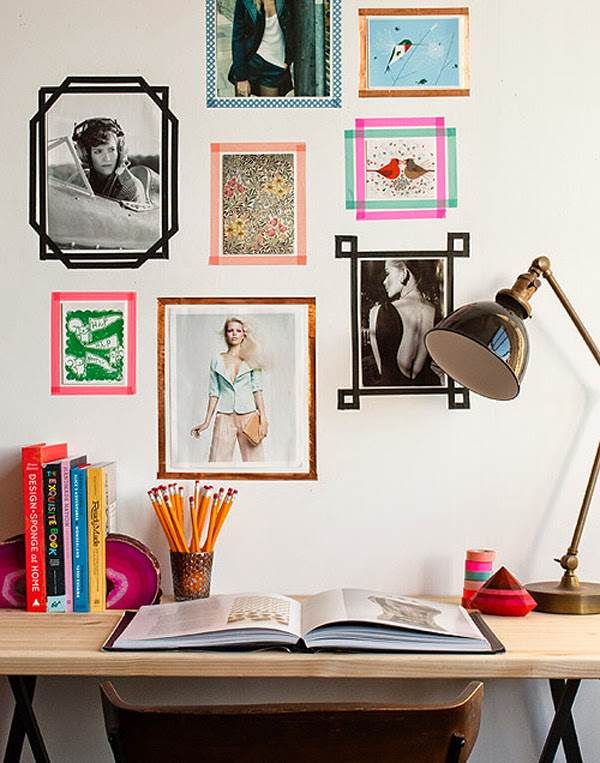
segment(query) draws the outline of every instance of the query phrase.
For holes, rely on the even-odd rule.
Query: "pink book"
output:
[[[87,463],[87,456],[79,456],[77,457],[69,457],[61,460],[62,515],[63,522],[64,560],[65,582],[65,612],[73,612],[73,575],[72,552],[71,509],[71,481],[70,477],[71,469]]]

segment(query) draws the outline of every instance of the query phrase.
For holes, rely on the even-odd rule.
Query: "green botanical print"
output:
[[[223,218],[223,255],[294,255],[294,207],[295,203],[294,182],[294,154],[224,154],[223,159],[222,188]]]
[[[124,344],[124,312],[117,309],[98,310],[67,310],[63,321],[64,342],[63,375],[67,382],[124,382],[125,349]]]

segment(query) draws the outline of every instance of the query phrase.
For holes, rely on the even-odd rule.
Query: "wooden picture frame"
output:
[[[359,8],[360,61],[359,68],[359,97],[397,97],[470,96],[469,21],[469,9],[465,7],[452,8]]]
[[[181,479],[213,478],[218,479],[317,480],[316,453],[315,354],[316,300],[312,297],[162,297],[157,299],[158,325],[158,478]],[[258,446],[250,444],[243,432],[255,408],[260,411],[261,404],[268,420],[268,434]],[[243,327],[245,347],[241,349],[237,368],[232,372],[225,356],[232,346],[226,338],[226,324],[232,322]],[[215,401],[211,418],[207,414],[211,401]],[[208,419],[206,426],[198,426]]]

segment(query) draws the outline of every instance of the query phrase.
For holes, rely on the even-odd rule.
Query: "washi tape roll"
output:
[[[471,601],[483,585],[492,575],[492,568],[495,557],[495,551],[491,549],[468,549],[466,554],[462,601],[462,607],[468,607]]]
[[[492,569],[492,561],[484,562],[474,561],[467,559],[465,562],[465,569],[468,571],[488,571]]]
[[[495,559],[495,554],[497,553],[493,550],[487,549],[469,549],[466,553],[466,558],[471,561],[488,562],[492,562],[492,564]]]

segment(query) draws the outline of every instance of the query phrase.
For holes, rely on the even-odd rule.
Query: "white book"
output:
[[[218,595],[203,599],[141,607],[137,613],[126,613],[102,648],[109,650],[202,649],[285,647],[292,651],[321,650],[344,650],[493,653],[504,649],[480,617],[470,614],[459,605],[352,588],[325,591],[306,598],[301,602],[293,598],[277,594],[249,593]]]

